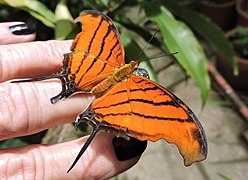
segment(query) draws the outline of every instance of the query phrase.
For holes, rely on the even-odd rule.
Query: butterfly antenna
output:
[[[160,30],[158,28],[158,31],[157,29],[148,41],[147,43],[142,49],[137,56],[136,59],[138,59],[138,58],[144,51],[148,45],[155,36]]]
[[[95,126],[95,127],[89,137],[86,142],[81,149],[76,158],[68,170],[67,172],[68,174],[71,170],[76,164],[85,151],[88,147],[94,138],[98,131],[100,126]]]
[[[141,59],[140,61],[149,61],[153,59],[156,59],[161,57],[170,56],[174,56],[174,55],[179,53],[177,52],[173,52],[175,53],[167,54],[162,54],[155,56],[150,57],[145,59]]]

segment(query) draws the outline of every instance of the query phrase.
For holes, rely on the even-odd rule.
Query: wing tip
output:
[[[106,15],[99,11],[95,10],[83,10],[83,12],[82,10],[77,18],[75,18],[74,23],[81,22],[82,22],[81,19],[84,15],[88,14],[95,15],[99,15],[103,17],[106,17]]]
[[[184,164],[187,168],[188,167],[197,162],[205,161],[204,160],[208,157],[206,156],[200,156],[199,158],[195,159],[191,160],[193,159],[187,160],[189,159],[184,158]]]
[[[198,162],[204,161],[207,157],[207,151],[208,153],[207,145],[205,142],[203,146],[201,146],[200,152],[195,153],[195,155],[190,154],[186,155],[182,155],[180,151],[180,153],[183,157],[184,161],[184,165],[187,167],[191,166],[193,163]]]

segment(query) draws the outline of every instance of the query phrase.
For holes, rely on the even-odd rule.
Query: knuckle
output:
[[[1,93],[0,99],[1,103],[0,104],[0,137],[1,139],[5,139],[9,137],[10,136],[17,136],[21,133],[28,131],[29,127],[29,116],[27,104],[26,100],[25,100],[22,88],[17,84],[13,86],[14,85],[7,83],[6,82],[4,86],[0,86],[0,95]],[[23,121],[20,119],[24,119]]]

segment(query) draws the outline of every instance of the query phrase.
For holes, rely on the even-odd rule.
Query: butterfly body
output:
[[[200,122],[192,110],[175,95],[167,89],[151,80],[147,79],[148,75],[143,71],[137,71],[139,61],[132,61],[126,65],[124,59],[124,50],[120,36],[117,29],[110,18],[104,14],[100,12],[92,10],[86,10],[74,21],[82,23],[82,30],[73,41],[71,48],[72,52],[64,55],[63,66],[61,73],[45,77],[28,79],[14,82],[22,82],[35,81],[55,78],[59,78],[62,83],[62,91],[56,96],[50,99],[53,104],[61,99],[64,99],[78,92],[91,93],[95,98],[85,111],[79,114],[76,120],[76,125],[85,122],[91,125],[94,128],[91,134],[68,171],[72,169],[89,145],[98,131],[103,130],[125,138],[127,140],[131,137],[141,140],[146,140],[155,141],[162,139],[177,146],[181,155],[184,159],[184,164],[188,166],[195,162],[204,160],[207,156],[207,141],[205,133]]]
[[[126,64],[122,66],[117,69],[110,75],[105,79],[97,85],[92,88],[91,93],[93,95],[97,98],[98,98],[102,96],[108,92],[112,87],[120,82],[125,80],[130,77],[134,70],[138,68],[139,62],[137,61],[132,61],[128,64]]]

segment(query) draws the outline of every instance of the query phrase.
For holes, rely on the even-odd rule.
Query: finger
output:
[[[35,31],[35,25],[33,24],[26,24],[22,22],[9,22],[7,23],[0,23],[0,44],[11,44],[16,43],[29,42],[34,40],[36,36]]]
[[[118,160],[122,161],[124,160],[131,159],[129,158],[135,157],[139,154],[143,153],[147,146],[147,141],[141,141],[131,137],[130,138],[128,141],[123,138],[114,137],[113,142],[113,144],[116,156],[117,156]]]
[[[59,41],[51,40],[53,41],[39,42],[34,42],[19,44],[8,45],[4,45],[0,46],[0,82],[16,78],[31,77],[44,75],[48,75],[52,73],[61,71],[62,66],[63,54],[70,52],[70,48],[72,41]]]
[[[60,144],[44,146],[45,145],[33,145],[20,148],[16,148],[3,150],[0,151],[1,156],[0,171],[0,178],[3,179],[8,175],[8,178],[29,179],[108,179],[126,170],[132,166],[138,161],[139,157],[124,161],[118,161],[114,153],[112,144],[111,144],[113,136],[106,133],[99,133],[85,152],[76,165],[68,174],[66,172],[82,147],[86,140],[86,138],[82,138],[77,140]]]
[[[46,81],[27,83],[15,83],[15,84],[7,82],[0,84],[0,140],[21,136],[32,134],[40,131],[57,125],[66,123],[74,121],[79,113],[85,109],[87,105],[91,103],[92,99],[91,95],[79,94],[71,97],[65,100],[61,100],[55,104],[51,104],[50,98],[58,94],[61,90],[61,83],[55,79],[51,81]]]

